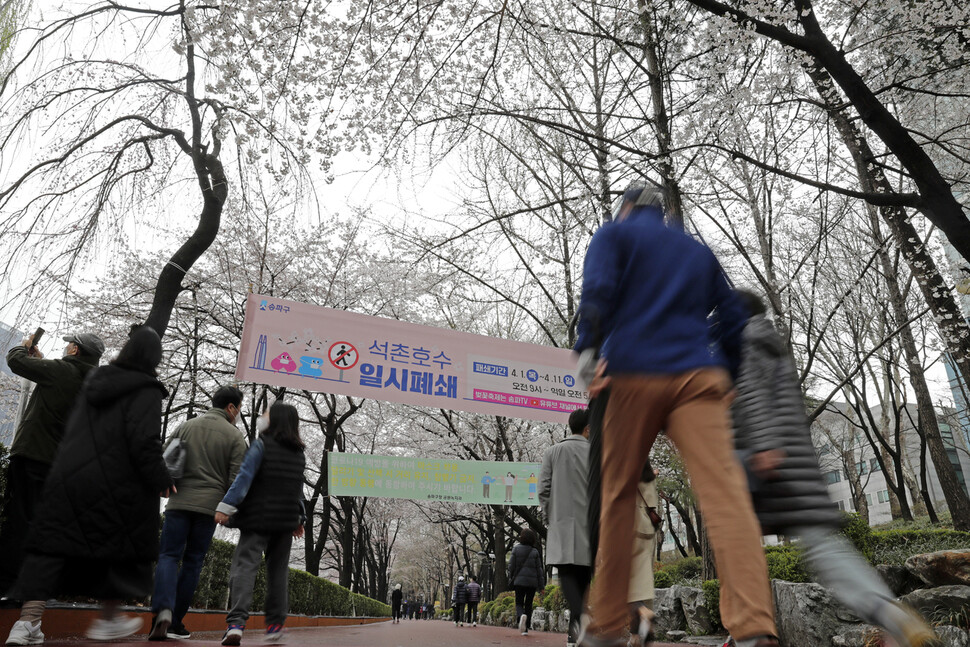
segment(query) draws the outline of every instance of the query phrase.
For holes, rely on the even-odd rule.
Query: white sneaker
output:
[[[473,627],[477,627],[477,621],[475,622],[473,622],[472,625]]]
[[[19,620],[14,623],[6,640],[6,645],[38,645],[44,642],[44,635],[40,630],[41,623],[39,622],[33,625],[24,620]]]
[[[143,627],[143,619],[138,617],[120,615],[110,620],[100,619],[96,619],[90,626],[87,631],[87,637],[92,640],[103,641],[113,640],[128,637],[138,632]]]
[[[527,621],[527,614],[522,614],[519,619],[518,627],[522,635],[527,635],[527,629],[526,625]]]

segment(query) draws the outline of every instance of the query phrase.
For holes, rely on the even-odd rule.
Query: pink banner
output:
[[[251,294],[248,299],[240,353],[236,371],[237,380],[421,406],[560,423],[565,423],[571,411],[585,406],[589,395],[576,382],[575,361],[569,350],[493,338]]]

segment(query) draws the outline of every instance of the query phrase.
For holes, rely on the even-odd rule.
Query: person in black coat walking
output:
[[[528,635],[528,627],[531,623],[534,596],[537,590],[544,588],[545,584],[545,576],[543,564],[537,548],[538,539],[534,531],[527,528],[522,530],[511,553],[508,566],[508,581],[515,591],[516,615],[520,632],[524,635]]]
[[[742,360],[736,385],[737,395],[732,405],[736,450],[746,469],[755,510],[765,534],[783,534],[801,539],[806,561],[818,580],[838,599],[864,622],[884,627],[901,647],[915,647],[931,643],[935,638],[933,631],[915,612],[898,604],[881,577],[836,530],[840,523],[839,513],[830,498],[817,461],[796,368],[785,343],[766,316],[766,308],[759,296],[746,290],[737,290],[751,315],[742,333]]]
[[[266,563],[265,638],[266,642],[280,642],[284,639],[283,627],[288,613],[288,578],[289,556],[293,538],[301,538],[304,533],[305,513],[303,499],[305,460],[305,446],[299,435],[299,414],[294,406],[276,401],[261,419],[259,427],[265,427],[248,451],[236,479],[217,508],[215,519],[218,524],[241,528],[240,538],[233,555],[230,573],[230,609],[227,615],[227,629],[221,645],[235,646],[240,644],[252,601],[256,576],[264,554]]]
[[[396,584],[391,596],[392,618],[392,623],[399,623],[401,615],[401,608],[403,596],[401,589],[401,584]]]
[[[466,585],[464,576],[459,576],[457,583],[454,587],[452,599],[455,626],[464,626],[464,609],[468,599],[468,590]]]
[[[143,624],[142,620],[117,614],[118,599],[145,597],[151,593],[153,559],[157,556],[159,535],[159,496],[167,497],[175,487],[163,460],[160,434],[162,398],[168,394],[155,375],[163,351],[158,334],[149,327],[135,328],[116,359],[106,366],[90,371],[67,422],[65,434],[47,479],[38,512],[28,534],[28,553],[15,588],[17,596],[26,601],[6,643],[10,646],[43,643],[40,626],[47,599],[56,594],[80,595],[104,599],[103,617],[95,620],[86,634],[93,640],[110,640],[134,634]]]

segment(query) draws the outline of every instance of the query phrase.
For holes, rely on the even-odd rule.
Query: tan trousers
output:
[[[629,584],[636,495],[639,477],[657,434],[663,429],[676,446],[684,462],[707,527],[721,582],[720,609],[723,623],[735,640],[775,634],[772,597],[759,527],[751,503],[744,474],[734,456],[729,427],[727,395],[732,385],[726,370],[707,369],[676,375],[614,375],[603,423],[602,492],[599,545],[595,575],[589,601],[593,618],[588,630],[595,635],[618,638],[629,620],[625,596],[616,592],[627,591]]]

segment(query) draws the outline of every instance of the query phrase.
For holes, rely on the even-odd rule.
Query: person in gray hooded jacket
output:
[[[798,538],[803,546],[805,560],[819,581],[841,602],[867,623],[883,627],[901,647],[914,647],[932,644],[935,634],[915,612],[897,603],[881,577],[837,530],[841,518],[830,498],[817,461],[796,369],[785,343],[767,318],[765,305],[755,293],[737,290],[751,315],[742,335],[742,359],[732,409],[736,450],[746,469],[755,510],[765,534],[783,534]]]

